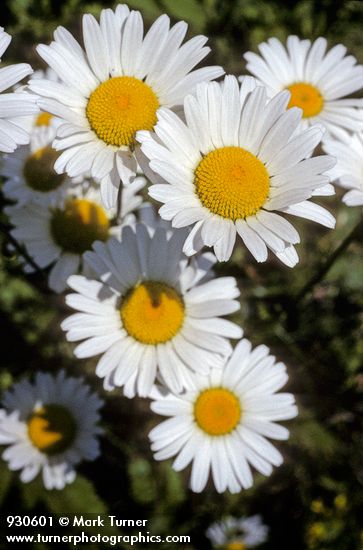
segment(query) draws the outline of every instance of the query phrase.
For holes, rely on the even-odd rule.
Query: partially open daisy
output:
[[[267,541],[269,528],[263,524],[262,519],[260,515],[255,515],[250,517],[235,518],[230,516],[220,521],[213,524],[207,529],[206,534],[210,540],[214,548],[222,550],[246,550],[260,545]]]
[[[7,66],[0,68],[0,152],[13,152],[19,144],[25,144],[29,143],[29,136],[25,129],[21,127],[18,123],[21,117],[37,113],[39,110],[35,102],[36,98],[32,95],[21,92],[16,92],[2,93],[21,81],[23,78],[32,73],[32,69],[29,64],[23,63]],[[11,36],[0,26],[0,58],[11,42]]]
[[[103,403],[82,378],[67,377],[63,370],[55,376],[38,372],[34,383],[24,380],[15,384],[3,397],[4,409],[0,409],[0,445],[7,446],[1,457],[8,463],[10,470],[21,470],[20,478],[25,484],[41,474],[46,489],[63,489],[65,485],[73,482],[76,476],[75,466],[83,460],[95,460],[99,454],[98,436],[102,431],[97,425],[100,418],[99,410]]]
[[[137,134],[138,130],[152,130],[157,120],[157,112],[161,106],[172,108],[181,104],[185,95],[193,89],[198,82],[215,78],[224,73],[220,67],[207,67],[192,70],[209,53],[209,48],[204,47],[207,37],[198,36],[181,45],[187,31],[187,23],[181,22],[170,28],[169,16],[163,15],[158,18],[143,38],[143,16],[137,11],[130,11],[126,5],[118,5],[114,12],[110,9],[102,10],[99,25],[93,16],[88,14],[83,17],[83,33],[85,52],[65,28],[59,27],[50,46],[40,45],[37,50],[43,58],[58,74],[64,84],[56,84],[47,80],[31,81],[30,88],[42,97],[38,104],[46,111],[61,117],[66,123],[59,131],[55,146],[58,150],[65,150],[57,162],[57,170],[74,176],[89,169],[93,177],[102,180],[101,189],[105,207],[115,205],[120,179],[127,184],[136,174]]]
[[[16,206],[23,206],[30,201],[40,203],[57,201],[59,197],[64,196],[72,180],[65,174],[55,173],[54,166],[59,154],[51,145],[55,135],[55,130],[53,126],[43,124],[38,126],[33,126],[30,130],[30,145],[19,147],[13,154],[5,154],[0,165],[0,174],[6,178],[2,191],[7,199],[16,201]],[[46,113],[42,113],[37,116],[41,117]]]
[[[227,76],[222,84],[214,82],[198,85],[196,96],[188,95],[184,102],[186,125],[169,110],[159,110],[155,133],[139,132],[143,152],[150,160],[150,167],[158,176],[149,190],[151,197],[165,204],[158,211],[164,219],[171,220],[174,227],[194,226],[183,247],[187,255],[195,254],[203,245],[212,246],[219,261],[226,261],[232,255],[237,232],[258,262],[267,260],[267,248],[271,249],[283,262],[292,267],[299,260],[293,245],[299,242],[299,236],[293,225],[275,211],[313,219],[329,227],[334,227],[334,218],[324,208],[307,201],[315,192],[325,188],[330,179],[322,173],[336,162],[328,156],[309,158],[322,137],[321,127],[313,127],[303,131],[296,130],[302,117],[300,109],[293,108],[286,111],[289,96],[288,92],[282,92],[267,102],[265,87],[257,87],[252,77],[243,79],[240,89],[236,77]]]
[[[114,211],[106,211],[101,202],[98,188],[86,181],[84,183],[68,188],[65,195],[56,202],[42,204],[28,203],[22,207],[10,207],[6,209],[10,221],[15,227],[11,232],[12,236],[26,247],[27,251],[39,268],[45,268],[53,264],[49,274],[48,283],[50,288],[56,292],[62,292],[66,287],[66,281],[69,276],[78,272],[83,265],[82,256],[85,251],[90,250],[94,241],[107,241],[111,236],[120,234],[120,224],[113,225]],[[136,207],[142,202],[142,198],[134,195],[144,186],[145,178],[137,178],[132,184],[123,190],[123,198],[121,223],[127,223],[130,210]],[[32,271],[31,267],[27,266],[27,271]]]
[[[149,435],[155,460],[163,460],[176,456],[172,467],[177,471],[182,470],[192,462],[190,486],[194,492],[200,492],[205,488],[210,471],[217,491],[222,492],[228,490],[233,493],[252,486],[253,481],[250,464],[259,472],[267,476],[271,474],[273,467],[281,465],[283,461],[282,455],[266,438],[282,440],[288,438],[289,433],[287,429],[277,424],[276,421],[291,419],[297,415],[294,397],[288,393],[276,393],[288,380],[285,366],[281,363],[275,363],[275,358],[269,355],[269,349],[265,346],[258,346],[253,352],[248,340],[244,339],[239,342],[230,358],[222,369],[212,369],[209,376],[194,375],[194,388],[179,396],[154,388],[153,393],[154,400],[151,405],[152,411],[170,418],[154,428]]]
[[[346,140],[340,140],[328,139],[323,141],[323,149],[330,154],[336,156],[337,163],[330,172],[332,179],[336,180],[337,184],[348,191],[343,198],[343,202],[349,206],[358,206],[363,205],[363,133],[352,135]]]
[[[136,394],[147,397],[157,377],[174,392],[180,392],[191,383],[190,378],[193,371],[208,373],[211,367],[222,366],[225,357],[231,353],[231,346],[227,338],[238,338],[242,331],[237,325],[218,317],[239,310],[239,304],[235,299],[239,294],[234,277],[226,277],[200,282],[214,264],[202,255],[195,263],[186,263],[182,253],[183,231],[169,232],[163,228],[158,228],[150,234],[144,224],[123,228],[121,242],[112,239],[107,243],[94,243],[94,252],[85,253],[85,260],[98,276],[93,281],[81,276],[70,277],[67,284],[77,292],[66,297],[67,304],[80,312],[66,319],[62,324],[62,328],[67,331],[67,339],[71,341],[86,340],[75,348],[74,352],[78,359],[102,354],[95,373],[104,379],[105,388],[123,387],[125,395],[132,397]]]
[[[301,40],[296,36],[288,36],[286,47],[276,38],[271,38],[259,45],[261,56],[248,51],[244,56],[247,62],[247,69],[267,87],[269,95],[272,96],[282,90],[286,89],[291,93],[288,107],[298,107],[302,109],[302,118],[301,125],[304,129],[312,124],[322,123],[329,133],[341,139],[348,131],[357,132],[363,130],[363,108],[363,99],[345,98],[363,88],[363,65],[356,65],[357,61],[352,55],[345,56],[347,48],[340,44],[335,46],[327,52],[327,39],[320,37],[312,43],[308,40]]]

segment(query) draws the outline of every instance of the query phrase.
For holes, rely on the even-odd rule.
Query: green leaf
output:
[[[38,503],[44,501],[45,499],[46,490],[39,476],[35,480],[29,483],[20,483],[21,490],[23,497],[23,501],[25,506],[28,510],[32,510]]]
[[[166,500],[168,505],[176,505],[181,503],[185,500],[186,496],[186,492],[183,478],[179,473],[172,469],[169,463],[163,463],[162,465],[165,478],[165,486]]]
[[[73,514],[91,513],[102,514],[107,513],[107,509],[105,504],[96,493],[92,484],[85,478],[78,474],[76,479],[72,484],[68,485],[61,491],[56,490],[48,491],[46,493],[45,500],[51,511],[58,514],[64,513]]]
[[[332,455],[335,451],[337,442],[333,436],[323,426],[313,419],[306,419],[308,420],[296,421],[294,427],[291,431],[290,439],[290,443],[298,446],[307,450],[310,455],[316,457],[325,455],[326,456]]]
[[[7,463],[1,460],[0,463],[0,477],[1,481],[0,486],[0,505],[2,504],[7,494],[8,490],[10,487],[13,477],[13,472],[10,471],[8,467]]]
[[[200,3],[195,0],[183,0],[183,2],[175,2],[175,0],[164,0],[162,5],[166,7],[165,8],[166,13],[172,16],[176,19],[181,19],[186,21],[190,23],[194,30],[199,32],[203,30],[205,26],[206,20],[206,15]]]
[[[118,528],[109,526],[108,519],[108,508],[101,498],[97,494],[91,482],[82,476],[78,474],[75,482],[66,486],[62,491],[54,490],[45,492],[44,499],[50,511],[55,514],[62,514],[71,518],[73,516],[84,516],[85,519],[94,519],[95,515],[106,516],[107,519],[102,527],[98,526],[82,526],[76,527],[81,530],[93,533],[101,532],[106,535],[115,534],[119,534]]]
[[[150,19],[156,19],[162,12],[158,4],[155,0],[147,0],[149,1],[141,0],[129,0],[127,3],[130,9],[140,10],[143,16],[145,16]]]
[[[128,471],[131,482],[131,490],[134,500],[140,503],[143,504],[154,502],[157,497],[156,484],[151,465],[147,460],[141,458],[137,458],[129,463]]]

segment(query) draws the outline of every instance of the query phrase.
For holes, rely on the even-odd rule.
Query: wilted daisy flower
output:
[[[183,232],[169,232],[161,227],[150,233],[144,224],[123,228],[121,242],[112,239],[107,243],[94,243],[94,252],[87,252],[84,257],[92,270],[98,274],[97,280],[89,280],[82,276],[70,277],[67,284],[77,292],[66,297],[67,304],[80,312],[66,319],[62,324],[69,341],[86,340],[75,348],[74,352],[78,359],[102,354],[96,369],[96,374],[104,379],[105,389],[123,386],[125,395],[132,398],[136,393],[143,397],[148,396],[156,376],[173,391],[179,392],[190,383],[190,376],[193,371],[208,373],[211,367],[222,366],[225,357],[231,353],[231,347],[227,338],[240,338],[241,330],[238,326],[220,317],[238,310],[240,305],[235,299],[239,294],[234,277],[223,277],[203,282],[213,263],[203,256],[191,264],[185,262],[182,252]]]
[[[266,438],[282,440],[288,438],[289,433],[286,428],[276,424],[276,421],[290,419],[298,415],[293,395],[288,393],[276,393],[288,380],[285,366],[281,363],[275,363],[275,358],[269,355],[269,349],[262,345],[251,351],[251,344],[245,339],[239,342],[230,358],[222,369],[212,369],[210,376],[194,375],[194,388],[178,396],[155,388],[153,392],[152,411],[170,418],[154,428],[149,435],[155,460],[163,460],[176,456],[172,467],[177,471],[182,470],[192,462],[190,486],[194,492],[201,492],[206,485],[210,471],[217,491],[220,493],[226,490],[235,493],[252,486],[253,480],[250,465],[262,474],[267,476],[271,474],[273,467],[281,465],[283,461],[282,455]]]
[[[85,52],[66,29],[59,27],[54,34],[54,41],[50,46],[38,45],[38,52],[62,79],[62,84],[42,80],[32,81],[29,87],[43,98],[38,102],[41,108],[62,118],[66,123],[59,131],[54,147],[65,151],[57,161],[56,167],[59,172],[66,171],[72,177],[89,170],[94,178],[102,180],[101,187],[102,197],[107,208],[115,204],[120,181],[127,183],[135,176],[137,166],[134,153],[138,155],[137,134],[139,130],[151,130],[156,123],[158,109],[162,106],[171,108],[181,104],[185,95],[193,89],[198,82],[215,78],[224,73],[220,67],[193,69],[211,50],[204,46],[208,38],[198,35],[181,46],[187,30],[187,24],[181,21],[171,28],[168,15],[160,15],[143,38],[143,19],[138,11],[130,11],[126,5],[118,5],[115,11],[108,9],[102,10],[99,25],[92,15],[86,14],[83,18],[83,33]]]
[[[354,206],[363,205],[363,133],[352,135],[346,140],[337,141],[332,139],[323,141],[323,149],[330,154],[336,156],[337,163],[330,172],[331,177],[343,188],[350,190],[343,196],[343,202],[349,206]]]
[[[10,232],[16,240],[25,245],[27,251],[39,268],[45,268],[53,264],[49,274],[48,283],[49,287],[56,292],[62,292],[66,287],[67,278],[71,275],[78,272],[82,265],[82,255],[85,251],[90,250],[94,241],[107,241],[111,236],[120,234],[120,225],[111,225],[115,212],[105,210],[101,203],[98,189],[88,182],[68,188],[66,195],[56,203],[48,204],[39,204],[29,203],[22,208],[10,207],[6,209],[11,224],[16,227]],[[145,185],[145,178],[138,178],[123,191],[121,219],[127,224],[127,214],[142,202],[142,198],[134,195]],[[32,271],[31,267],[27,266],[27,271]]]
[[[263,524],[262,519],[260,515],[255,515],[250,517],[243,517],[238,519],[233,517],[228,517],[221,521],[213,524],[208,528],[206,534],[215,548],[226,550],[246,550],[260,545],[267,541],[269,527]]]
[[[30,133],[30,145],[20,147],[13,153],[4,155],[0,164],[0,174],[5,177],[6,181],[2,188],[5,198],[17,201],[16,206],[21,207],[30,201],[38,203],[53,202],[66,194],[68,188],[73,182],[66,174],[59,174],[54,171],[54,164],[60,154],[52,148],[51,144],[55,136],[55,129],[51,126],[42,125],[31,128]],[[46,113],[40,113],[39,118]]]
[[[292,267],[299,261],[293,245],[299,242],[299,234],[289,222],[275,211],[313,219],[329,227],[334,227],[334,218],[323,208],[307,200],[316,192],[324,191],[330,179],[322,173],[336,162],[328,156],[309,157],[323,136],[320,126],[297,132],[301,117],[300,109],[286,109],[289,98],[288,92],[282,92],[267,102],[265,87],[256,87],[254,78],[245,78],[239,88],[236,77],[227,76],[222,85],[215,82],[198,85],[196,96],[188,95],[184,103],[186,125],[172,111],[160,109],[155,134],[140,131],[139,136],[144,154],[150,159],[150,168],[158,175],[148,193],[155,199],[165,204],[158,211],[164,219],[171,220],[174,227],[194,226],[185,241],[184,252],[188,255],[195,254],[203,245],[212,246],[219,261],[225,261],[231,257],[237,233],[259,263],[267,259],[267,248],[271,249],[281,261]]]
[[[39,110],[35,102],[35,97],[25,93],[19,92],[2,93],[21,81],[23,78],[32,73],[32,69],[29,64],[23,63],[13,65],[7,66],[0,68],[0,151],[5,152],[13,152],[19,144],[25,144],[29,143],[29,136],[25,129],[18,124],[20,117],[37,113]],[[0,58],[11,42],[11,36],[0,26]]]
[[[288,36],[286,49],[277,38],[271,38],[259,45],[261,56],[248,51],[244,56],[247,61],[247,69],[267,87],[269,95],[272,96],[282,90],[288,89],[291,95],[288,107],[300,107],[303,112],[301,124],[304,129],[312,124],[321,123],[332,134],[339,138],[346,135],[347,131],[357,132],[363,130],[363,110],[356,107],[363,107],[363,99],[345,99],[351,94],[355,93],[363,87],[363,65],[356,65],[357,61],[353,55],[345,56],[347,48],[340,44],[335,46],[327,53],[327,39],[320,37],[312,43],[308,40],[301,40],[296,36]]]
[[[21,470],[20,478],[23,483],[31,482],[40,472],[46,489],[63,489],[65,485],[73,482],[76,476],[74,467],[83,460],[95,460],[99,454],[98,436],[102,431],[97,425],[100,418],[99,410],[103,403],[91,389],[82,378],[68,377],[62,369],[55,377],[49,374],[37,373],[34,383],[24,380],[16,384],[4,394],[3,403],[4,409],[0,409],[0,445],[7,446],[1,457],[8,462],[10,470]]]

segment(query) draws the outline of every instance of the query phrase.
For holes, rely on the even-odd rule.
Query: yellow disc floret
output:
[[[270,185],[269,175],[263,163],[248,151],[240,147],[231,146],[217,149],[207,154],[201,161],[196,169],[194,182],[197,194],[202,204],[214,214],[233,220],[242,219],[257,213],[264,204],[268,196]]]
[[[47,112],[41,112],[37,117],[35,121],[35,126],[39,127],[42,126],[49,126],[50,124],[50,122],[53,117],[53,115]]]
[[[200,393],[194,405],[194,415],[197,425],[206,433],[213,436],[219,436],[227,434],[233,431],[240,421],[242,412],[240,402],[237,396],[229,390],[224,388],[210,388]]]
[[[157,121],[156,112],[159,107],[159,102],[157,96],[147,84],[135,77],[121,76],[112,78],[104,82],[93,91],[88,102],[86,113],[91,127],[99,138],[109,145],[118,146],[133,146],[135,139],[135,135],[138,130],[152,130]]]
[[[27,422],[28,432],[29,437],[33,445],[40,451],[49,455],[59,454],[63,452],[73,444],[76,435],[77,427],[75,420],[69,410],[62,406],[57,404],[46,404],[32,413]]]
[[[144,344],[153,345],[166,342],[172,339],[179,331],[183,324],[184,318],[184,303],[181,297],[176,290],[164,283],[152,281],[144,281],[129,291],[124,298],[121,306],[120,313],[124,328],[134,339]]]
[[[56,244],[64,251],[77,254],[81,254],[90,249],[94,241],[98,240],[105,241],[109,238],[109,220],[104,209],[96,203],[91,200],[71,198],[66,202],[63,209],[57,209],[53,211],[50,223],[50,227],[51,233]]]
[[[287,88],[291,94],[290,101],[287,108],[298,107],[303,110],[303,118],[307,118],[315,116],[319,114],[323,108],[324,102],[323,98],[319,90],[314,86],[303,82],[299,82],[291,85]]]
[[[65,180],[65,174],[57,174],[54,169],[54,164],[60,154],[49,146],[47,146],[36,151],[27,158],[24,164],[23,171],[24,178],[28,187],[35,191],[46,193],[57,189]]]
[[[246,550],[246,547],[244,543],[237,541],[233,541],[226,545],[225,550]]]

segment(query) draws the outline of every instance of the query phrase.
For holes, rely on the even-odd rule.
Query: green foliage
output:
[[[12,472],[8,469],[6,464],[4,462],[0,462],[0,477],[1,481],[0,488],[0,507],[1,507],[5,499],[10,488],[13,477],[13,476]]]
[[[55,490],[46,492],[45,495],[45,500],[51,512],[57,514],[80,514],[85,511],[85,507],[95,514],[106,514],[107,510],[106,506],[96,493],[92,483],[80,475],[78,475],[74,483],[66,486],[64,490],[60,491]]]
[[[21,484],[20,487],[22,497],[22,501],[27,512],[28,513],[33,510],[44,502],[47,494],[42,483],[41,479],[39,477],[32,482],[25,484]]]
[[[157,497],[156,483],[154,478],[152,475],[152,466],[148,461],[142,458],[135,458],[129,465],[129,473],[131,480],[131,490],[134,500],[141,504],[145,504],[152,503]]]

